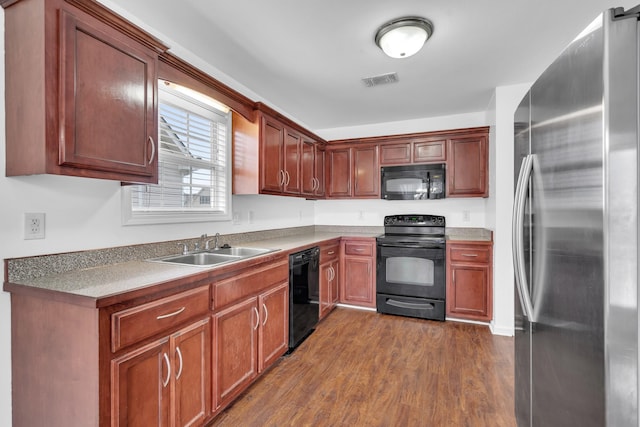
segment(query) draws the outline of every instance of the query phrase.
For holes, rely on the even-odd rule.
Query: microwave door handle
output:
[[[427,187],[426,198],[428,199],[432,199],[433,197],[431,190],[432,190],[431,183],[431,172],[427,171],[426,176],[426,181]]]

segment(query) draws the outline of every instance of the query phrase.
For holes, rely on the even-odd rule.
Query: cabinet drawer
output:
[[[209,310],[209,285],[184,292],[112,314],[111,321],[112,338],[111,336],[112,351],[115,352],[127,346],[167,330],[193,317],[206,314]]]
[[[322,246],[320,249],[320,263],[322,264],[333,260],[339,258],[339,244],[336,244],[328,246]]]
[[[373,256],[373,244],[371,243],[355,242],[351,242],[347,241],[345,244],[345,255]]]
[[[251,269],[246,272],[215,284],[214,288],[213,303],[214,309],[218,309],[249,296],[254,295],[263,290],[283,282],[288,282],[289,276],[289,272],[288,257],[276,264],[269,263],[265,266]]]
[[[450,261],[481,263],[488,263],[490,259],[490,247],[451,247],[450,252]]]

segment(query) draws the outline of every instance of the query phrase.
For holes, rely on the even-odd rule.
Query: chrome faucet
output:
[[[215,246],[214,250],[220,249],[219,245],[219,241],[220,233],[216,233],[214,237]]]
[[[178,243],[178,246],[182,246],[182,254],[184,255],[188,254],[188,247],[187,243]]]

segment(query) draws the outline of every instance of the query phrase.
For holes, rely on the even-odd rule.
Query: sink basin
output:
[[[151,259],[149,261],[155,262],[170,263],[188,265],[207,267],[240,260],[276,251],[276,249],[250,248],[246,247],[232,247],[228,248],[220,248],[216,250],[211,250],[186,254],[180,255],[174,255]]]
[[[221,248],[209,251],[209,253],[216,254],[222,254],[235,256],[248,257],[269,253],[275,251],[272,249],[257,248],[241,247],[231,247],[229,248]]]
[[[199,253],[194,253],[182,255],[176,255],[154,259],[152,261],[169,263],[184,264],[200,266],[210,266],[233,261],[243,258],[240,256],[225,254],[221,254],[206,252],[197,252]]]

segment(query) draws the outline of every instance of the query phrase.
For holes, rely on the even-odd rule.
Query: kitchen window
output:
[[[231,209],[231,120],[228,108],[201,94],[172,83],[159,81],[159,147],[158,154],[159,182],[155,185],[134,185],[123,187],[123,224],[169,223],[229,220]]]

